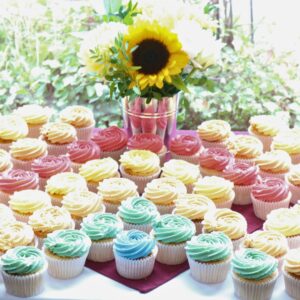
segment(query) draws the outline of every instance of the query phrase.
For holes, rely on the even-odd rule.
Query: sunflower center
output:
[[[156,74],[164,68],[168,62],[170,54],[167,48],[164,44],[157,40],[153,39],[145,39],[139,44],[137,49],[132,53],[132,58],[134,66],[140,66],[141,68],[139,72],[147,75]]]

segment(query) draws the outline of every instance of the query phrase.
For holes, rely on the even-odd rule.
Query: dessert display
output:
[[[291,202],[292,204],[296,204],[300,199],[300,166],[294,166],[291,170],[286,176],[286,181],[289,187],[289,189],[292,195]]]

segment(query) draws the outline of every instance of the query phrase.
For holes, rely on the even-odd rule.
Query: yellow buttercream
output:
[[[53,112],[50,108],[46,107],[43,107],[39,105],[33,104],[29,104],[31,105],[25,105],[18,108],[13,113],[21,117],[26,121],[28,125],[41,125],[47,123],[51,117]]]
[[[231,128],[228,122],[221,120],[210,120],[202,123],[198,126],[197,131],[200,138],[206,141],[213,142],[220,142],[224,141],[230,136],[231,132]]]
[[[68,123],[74,126],[75,127],[80,128],[92,126],[95,124],[94,118],[93,114],[91,110],[83,106],[70,106],[61,111],[60,116],[60,120],[63,122]]]
[[[71,125],[66,123],[60,122],[55,122],[51,123],[47,123],[41,127],[41,134],[46,141],[52,144],[68,144],[76,140],[76,132],[75,128]]]
[[[284,173],[289,171],[291,167],[292,164],[290,156],[284,151],[280,150],[271,150],[273,151],[263,153],[262,155],[255,159],[255,163],[259,166],[260,170],[273,173]]]
[[[0,172],[4,172],[10,170],[12,167],[12,162],[11,164],[10,156],[8,152],[2,149],[0,149]]]
[[[300,166],[296,166],[292,168],[290,172],[287,176],[288,181],[292,184],[296,186],[299,186],[300,188]]]
[[[295,154],[300,154],[300,132],[298,132],[294,130],[286,130],[281,133],[275,137],[274,137],[273,141],[271,145],[271,149],[278,150],[282,150],[292,155]]]
[[[300,253],[299,248],[297,249],[293,249],[288,252],[285,258],[284,263],[284,268],[287,272],[292,274],[293,275],[300,276]]]
[[[236,240],[244,237],[247,232],[247,222],[243,216],[239,213],[226,208],[224,209],[216,209],[215,211],[209,212],[204,216],[203,227],[204,233],[208,233],[216,231],[225,233],[231,240]]]
[[[1,203],[0,204],[0,227],[5,225],[7,224],[14,223],[16,220],[10,208],[7,206]]]
[[[18,116],[14,115],[6,115],[4,116],[0,116],[0,142],[4,141],[9,142],[18,140],[18,139],[26,137],[28,133],[28,128],[27,124],[24,120],[24,119]]]
[[[115,177],[119,177],[118,168],[118,163],[113,159],[109,157],[107,158],[91,160],[82,165],[79,169],[79,174],[85,178],[87,182],[94,183],[98,183],[104,180],[105,179]]]

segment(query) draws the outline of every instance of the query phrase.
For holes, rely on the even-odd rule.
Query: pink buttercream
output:
[[[252,188],[251,192],[253,197],[258,200],[260,200],[266,202],[276,202],[284,200],[288,197],[289,192],[289,188],[286,182],[279,178],[268,177],[264,178],[260,178],[257,182]]]
[[[199,162],[200,160],[200,166],[204,168],[211,169],[219,171],[223,171],[227,165],[233,162],[234,161],[234,157],[233,156],[227,149],[223,148],[208,148],[203,151],[200,155]]]
[[[131,137],[128,141],[127,146],[129,150],[137,149],[144,150],[149,150],[155,153],[159,153],[162,150],[163,146],[163,142],[160,136],[154,134],[148,133],[141,133],[143,134],[138,134]]]
[[[228,165],[223,171],[223,177],[231,181],[236,185],[243,186],[247,186],[255,184],[257,180],[259,171],[259,168],[252,163],[250,162],[235,162],[233,163]]]
[[[14,169],[6,173],[4,173],[0,175],[0,189],[1,191],[9,194],[13,194],[15,191],[19,191],[29,189],[37,189],[39,183],[38,176],[36,173],[19,169]]]
[[[199,151],[201,147],[201,143],[199,138],[195,136],[189,135],[177,135],[177,136],[171,139],[170,146],[170,151],[178,155],[186,156],[190,156],[195,154]]]
[[[68,154],[71,161],[77,163],[84,163],[90,160],[96,159],[100,159],[100,154],[101,152],[99,147],[95,142],[91,141],[86,141],[80,140],[74,142],[68,146]]]
[[[126,147],[128,139],[126,132],[116,126],[111,126],[111,127],[103,129],[96,129],[91,139],[100,147],[101,151],[108,152],[110,152],[120,150],[125,147]]]
[[[35,172],[42,178],[49,178],[54,175],[62,172],[66,172],[71,171],[71,162],[69,158],[67,156],[63,155],[57,156],[49,155],[44,157],[36,159],[32,162],[31,169],[31,170]]]

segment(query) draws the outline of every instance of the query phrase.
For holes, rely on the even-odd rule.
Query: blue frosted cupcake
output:
[[[130,230],[119,233],[114,241],[113,249],[116,263],[117,272],[122,276],[129,279],[136,279],[134,280],[145,278],[151,274],[153,270],[156,256],[157,254],[157,249],[155,241],[150,235],[142,231],[136,230]]]

